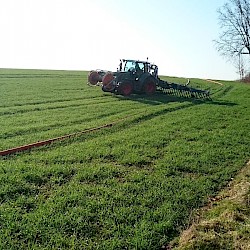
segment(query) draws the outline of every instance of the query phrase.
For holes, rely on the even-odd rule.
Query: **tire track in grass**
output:
[[[88,124],[94,123],[91,121],[96,121],[96,126],[102,126],[105,122],[109,123],[112,118],[116,120],[122,116],[127,116],[128,109],[126,105],[123,105],[122,109],[117,110],[110,112],[107,108],[105,113],[102,113],[96,117],[94,112],[92,112],[90,117],[82,119],[78,119],[58,122],[58,120],[56,123],[38,127],[37,126],[26,129],[19,129],[18,132],[15,128],[14,131],[3,133],[0,135],[0,139],[4,139],[5,145],[13,145],[11,138],[16,138],[16,141],[20,140],[24,142],[26,141],[31,143],[30,139],[34,134],[33,138],[37,138],[39,140],[39,136],[36,134],[43,134],[40,138],[41,139],[45,140],[49,138],[43,133],[50,133],[55,135],[53,136],[62,136],[62,133],[58,133],[63,129],[69,131],[75,132],[79,132],[79,128],[74,125],[81,125],[82,129],[89,128]],[[53,134],[53,130],[61,130]],[[130,105],[132,104],[127,104]]]
[[[96,102],[96,100],[92,101],[88,101],[85,103],[76,104],[66,105],[57,106],[47,107],[36,107],[38,106],[32,108],[26,109],[14,110],[12,111],[8,109],[9,110],[0,112],[0,116],[7,115],[22,114],[37,111],[55,110],[68,108],[75,107],[79,107],[91,105],[108,104],[114,103],[116,101],[107,100],[109,101],[100,101]]]
[[[74,125],[81,124],[85,122],[89,122],[93,119],[97,120],[115,115],[121,114],[119,108],[119,112],[117,111],[110,113],[108,110],[106,114],[103,114],[97,117],[93,117],[85,119],[77,119],[77,120],[65,123],[56,124],[48,125],[39,128],[35,127],[25,130],[21,130],[18,132],[10,133],[6,133],[0,136],[6,140],[8,139],[23,136],[19,139],[24,142],[23,137],[26,134],[26,138],[29,135],[36,134],[39,132],[47,132],[49,129],[52,133],[50,133],[52,136],[53,132],[54,131],[50,128],[55,128],[62,127],[66,128],[71,126]],[[155,112],[155,111],[148,113],[148,110],[143,107],[143,108],[139,110],[146,110],[142,112],[143,116],[138,118],[135,122],[140,122],[144,120],[148,120],[154,118],[152,117],[157,116],[165,113],[167,111],[168,113],[171,108],[172,110],[173,111],[178,110],[183,107],[187,107],[203,103],[205,102],[200,100],[196,100],[191,103],[179,105],[174,107],[168,107],[162,110],[162,106],[157,106],[157,110],[159,110]],[[128,109],[131,105],[131,103],[128,103]],[[79,129],[74,128],[75,131],[79,131]],[[46,137],[42,136],[45,141]],[[109,118],[107,122],[111,122]],[[123,110],[126,115],[126,110]],[[61,136],[62,134],[61,133],[57,136]],[[123,105],[123,108],[127,106]],[[70,130],[68,129],[64,129],[68,131]],[[55,137],[57,133],[54,133]],[[38,137],[34,136],[38,139],[40,138]],[[13,143],[9,143],[10,146]],[[97,125],[101,125],[100,123]],[[4,143],[7,144],[8,146],[8,143]]]
[[[108,107],[116,102],[116,100],[108,100],[110,101],[104,102],[93,103],[91,106],[92,111],[88,111],[87,118],[83,118],[79,119],[79,115],[77,115],[77,119],[68,118],[67,120],[61,120],[59,116],[55,123],[50,123],[50,116],[47,122],[42,126],[38,126],[36,125],[32,127],[26,128],[28,129],[23,128],[24,124],[23,125],[22,121],[25,121],[25,117],[21,116],[20,117],[20,121],[15,120],[16,127],[11,129],[9,129],[4,133],[0,134],[0,138],[4,138],[5,139],[9,138],[14,137],[17,135],[21,135],[33,133],[36,133],[40,131],[45,131],[50,130],[53,128],[60,128],[69,126],[77,124],[79,124],[79,125],[84,123],[102,119],[110,116],[111,117],[114,115],[121,115],[121,113],[125,113],[130,109],[131,103],[124,103],[124,105],[118,109],[111,112],[105,107]],[[100,113],[100,115],[96,114],[94,111],[99,110],[99,106],[103,109]],[[35,120],[39,121],[41,116],[37,116],[36,119],[33,119],[35,123]],[[72,108],[68,106],[66,107],[61,107],[56,110],[59,110],[62,108]],[[55,107],[47,108],[50,109],[56,109]],[[84,106],[88,105],[85,102]],[[65,110],[69,113],[70,111]],[[21,130],[20,128],[18,129],[21,125]],[[42,112],[41,115],[43,114]]]
[[[165,108],[161,110],[148,114],[144,114],[143,116],[138,118],[134,120],[134,123],[142,122],[153,119],[153,118],[158,116],[161,115],[168,113],[177,111],[183,109],[191,107],[196,105],[198,104],[190,103],[189,104],[185,104],[177,106],[178,107]]]
[[[78,125],[95,120],[97,120],[112,116],[113,115],[115,115],[121,113],[117,111],[115,112],[108,112],[104,114],[99,115],[95,117],[91,117],[83,119],[77,119],[72,121],[72,120],[64,122],[58,122],[54,124],[49,124],[45,126],[37,126],[32,128],[26,129],[22,129],[18,131],[0,134],[0,139],[7,139],[15,137],[21,135],[25,135],[38,133],[38,132],[51,130],[54,128],[60,128],[67,127],[73,125]]]
[[[126,121],[135,116],[140,116],[133,119],[129,122],[131,127],[132,126],[139,123],[137,122],[141,122],[149,120],[160,115],[165,114],[169,112],[174,112],[183,109],[188,108],[198,104],[192,103],[187,103],[189,104],[178,105],[177,107],[165,108],[152,112],[148,114],[145,114],[145,110],[138,113],[131,115],[127,115],[129,116],[120,119],[101,126],[92,128],[82,131],[71,134],[66,135],[50,139],[44,141],[40,141],[22,146],[4,150],[0,151],[0,155],[4,156],[10,154],[31,149],[36,147],[40,147],[46,145],[72,137],[76,137],[86,133],[98,130],[109,127],[111,127],[114,125],[124,122],[123,126],[124,130],[128,128]],[[141,116],[139,115],[144,114]]]
[[[24,79],[31,78],[29,79],[38,78],[70,78],[81,78],[84,76],[80,75],[62,74],[61,75],[57,74],[10,74],[0,74],[0,78],[3,79],[20,79],[26,78]]]
[[[102,115],[96,117],[91,117],[94,119],[98,119],[102,118],[107,115],[103,115],[105,113],[106,114],[112,115],[119,112],[119,113],[125,111],[126,113],[125,107],[129,110],[131,109],[131,102],[129,98],[127,103],[126,101],[119,110],[112,113],[111,114],[108,108],[108,106],[109,106],[116,103],[118,99],[112,99],[108,98],[110,99],[105,100],[105,102],[97,102],[93,101],[90,108],[96,111],[96,106],[98,108],[99,106],[103,108]],[[16,128],[11,130],[14,132],[6,132],[1,136],[5,138],[9,136],[14,137],[10,134],[16,134],[18,135],[28,133],[29,130],[31,130],[35,132],[39,132],[39,130],[51,130],[51,128],[55,128],[58,126],[68,126],[63,124],[66,122],[60,123],[56,122],[56,125],[51,124],[47,125],[44,126],[44,129],[40,127],[38,131],[35,127],[35,131],[34,131],[32,127],[31,129],[25,129],[21,128],[21,132],[17,133],[16,132],[15,133]],[[43,110],[51,110],[56,109],[54,110],[59,110],[63,108],[70,108],[73,106],[78,106],[82,105],[89,106],[89,102],[87,100],[87,103],[81,104],[67,105],[63,106],[42,107],[37,107],[33,108],[35,109],[33,114],[37,114],[35,115],[37,116],[31,119],[35,121],[36,118],[37,122],[40,118],[38,117],[39,113],[35,113],[35,110],[39,112]],[[91,120],[89,119],[80,119],[82,120],[77,119],[76,122],[70,122],[70,124],[79,124],[82,122],[88,122]],[[22,119],[23,120],[25,121],[25,117],[21,116],[19,116],[20,123],[19,121],[18,123],[15,119],[16,127],[19,123],[23,127]],[[138,111],[139,102],[136,102],[134,106]],[[122,105],[118,102],[118,107]],[[43,119],[42,115],[40,119]],[[41,110],[36,110],[39,109]],[[92,112],[87,112],[90,113]],[[41,115],[43,114],[42,112]]]
[[[4,105],[0,106],[0,108],[4,108],[19,107],[31,105],[49,104],[56,103],[67,102],[81,100],[89,100],[100,98],[105,98],[105,96],[98,96],[94,95],[96,96],[82,97],[81,97],[66,99],[49,100],[45,101],[36,101],[24,103],[18,103],[11,105]]]
[[[217,97],[215,98],[220,98],[225,97],[228,93],[234,89],[234,88],[231,84],[230,86],[224,87],[223,87],[213,94],[213,96]]]

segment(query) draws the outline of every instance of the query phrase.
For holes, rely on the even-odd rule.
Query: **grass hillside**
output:
[[[208,249],[225,249],[246,250],[250,249],[250,238],[249,240],[250,231],[250,160],[247,165],[240,172],[229,184],[228,187],[225,188],[204,207],[195,211],[191,225],[187,229],[182,232],[180,236],[173,240],[168,246],[170,249],[177,250]]]
[[[166,246],[188,226],[193,218],[194,211],[204,205],[235,177],[250,158],[250,101],[250,86],[246,84],[221,81],[222,85],[198,79],[191,79],[191,85],[210,90],[212,94],[212,100],[197,100],[163,94],[159,93],[153,96],[135,95],[127,97],[102,92],[101,88],[87,86],[87,72],[67,71],[15,70],[0,69],[0,150],[6,149],[79,131],[115,122],[112,127],[85,134],[44,147],[0,158],[0,249],[159,249]],[[185,83],[185,79],[162,77],[175,82]]]

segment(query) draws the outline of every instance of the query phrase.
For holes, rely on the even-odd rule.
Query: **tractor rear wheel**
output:
[[[131,82],[123,82],[119,85],[118,89],[118,93],[124,96],[129,96],[133,91],[133,86]]]
[[[143,92],[148,95],[153,95],[156,91],[156,84],[154,80],[149,78],[149,79],[146,80],[143,87]]]

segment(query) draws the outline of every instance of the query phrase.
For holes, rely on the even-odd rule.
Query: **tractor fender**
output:
[[[135,82],[134,87],[135,91],[139,93],[143,91],[143,86],[147,78],[148,80],[148,78],[152,76],[147,72],[146,72],[142,74],[138,77],[135,77],[134,84]]]
[[[146,72],[144,73],[139,77],[139,81],[141,84],[142,85],[143,85],[146,79],[150,77],[152,77],[152,75],[150,73]]]
[[[145,82],[149,81],[149,79],[157,84],[158,82],[157,78],[156,78],[149,73],[147,72],[143,74],[139,79],[139,80],[141,84],[142,87],[145,83]]]

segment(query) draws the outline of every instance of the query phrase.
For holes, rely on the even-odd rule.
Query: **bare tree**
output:
[[[250,0],[228,0],[229,2],[223,5],[223,7],[218,10],[221,33],[219,37],[219,40],[215,41],[217,46],[217,50],[224,56],[229,58],[233,58],[237,60],[240,54],[250,54]]]
[[[240,76],[240,80],[243,80],[244,76],[245,78],[246,70],[246,64],[244,58],[243,59],[242,54],[239,54],[238,56],[238,60],[235,60],[235,66],[237,70],[237,72]]]

